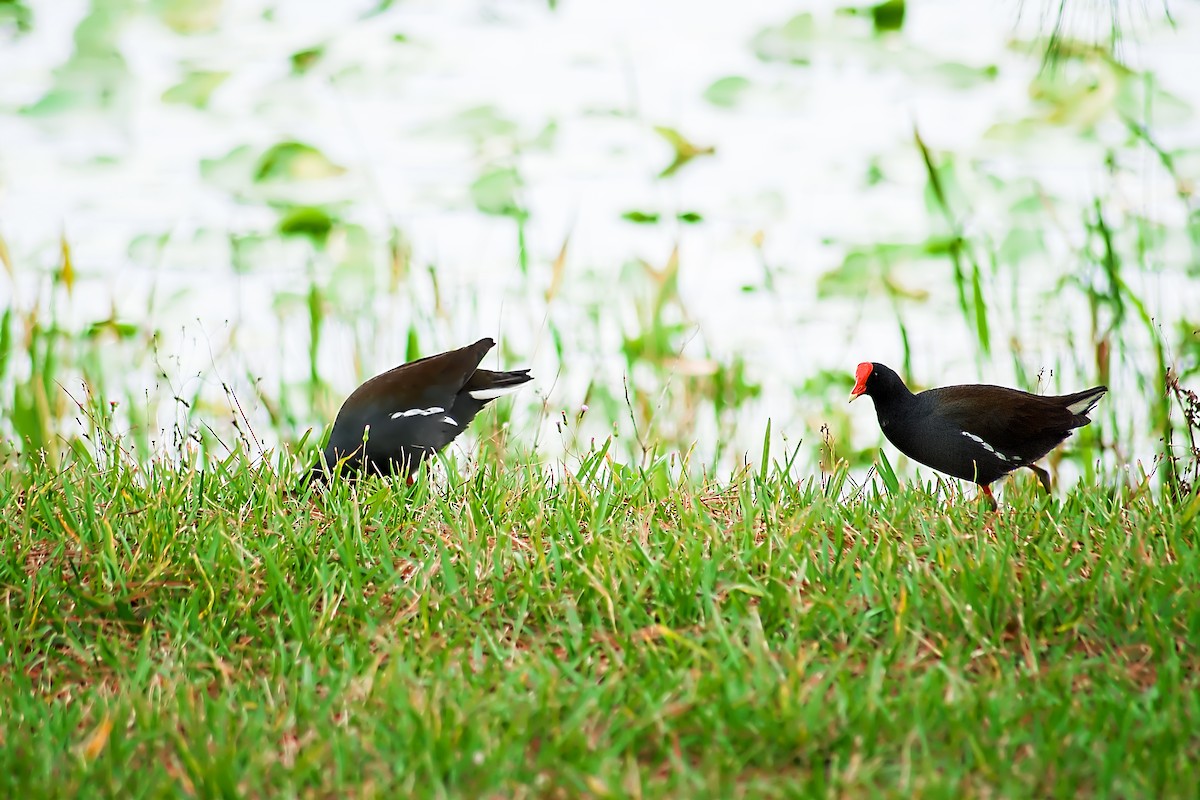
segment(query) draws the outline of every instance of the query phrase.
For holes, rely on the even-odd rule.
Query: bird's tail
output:
[[[1085,416],[1089,414],[1108,390],[1107,386],[1098,386],[1083,391],[1061,397],[1064,405],[1068,411],[1078,416]]]
[[[477,369],[465,388],[471,398],[481,401],[486,401],[515,392],[522,385],[532,380],[528,369],[504,372],[499,372]]]

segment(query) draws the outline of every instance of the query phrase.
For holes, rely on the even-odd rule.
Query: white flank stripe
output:
[[[449,424],[456,427],[460,424],[452,417],[447,415],[442,418],[442,422]]]
[[[394,413],[389,416],[393,419],[415,416],[426,416],[444,413],[445,409],[439,406],[436,406],[425,409],[411,409]]]
[[[471,398],[484,401],[489,400],[515,392],[519,389],[521,385],[506,386],[488,389],[474,390],[468,393]]]
[[[979,444],[987,450],[1003,461],[1008,462],[1013,460],[999,452],[987,442],[980,437],[965,431],[961,431],[962,435],[966,436]]]

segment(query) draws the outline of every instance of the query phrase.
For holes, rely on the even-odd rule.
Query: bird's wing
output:
[[[404,364],[370,379],[356,390],[346,402],[353,400],[362,403],[363,407],[373,407],[397,397],[403,397],[415,407],[450,406],[457,394],[469,380],[486,354],[494,345],[493,339],[485,338],[471,345]]]
[[[931,394],[936,398],[938,414],[948,423],[981,439],[1001,453],[1025,457],[1029,452],[1031,442],[1041,442],[1048,438],[1064,439],[1071,429],[1079,425],[1074,414],[1057,402],[1055,398],[1036,395],[1005,387],[982,385],[967,385],[931,390],[922,394]]]

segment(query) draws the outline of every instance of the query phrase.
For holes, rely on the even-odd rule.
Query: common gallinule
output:
[[[323,478],[327,470],[341,469],[343,473],[371,472],[380,475],[411,475],[423,459],[430,457],[457,437],[491,399],[513,392],[532,379],[527,370],[500,372],[479,369],[479,364],[496,342],[486,337],[469,346],[406,363],[370,379],[355,390],[341,406],[320,462],[313,468],[312,477]]]
[[[914,395],[895,372],[883,364],[865,362],[858,365],[850,401],[864,394],[873,398],[879,423],[886,438],[905,455],[944,474],[976,483],[994,508],[996,504],[989,485],[1013,470],[1023,467],[1031,469],[1048,492],[1050,488],[1049,474],[1035,463],[1071,434],[1071,430],[1091,423],[1087,415],[1108,390],[1104,385],[1064,396],[1041,396],[1014,389],[990,385],[961,385],[935,388]]]

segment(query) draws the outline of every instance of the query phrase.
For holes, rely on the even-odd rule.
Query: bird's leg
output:
[[[1041,485],[1048,495],[1051,491],[1050,478],[1048,472],[1044,469],[1034,464],[1028,464],[1027,467],[1036,474]]]
[[[979,492],[979,496],[985,498],[990,506],[992,511],[998,510],[998,504],[991,490],[990,485],[980,485]]]

